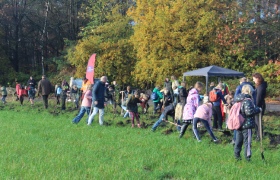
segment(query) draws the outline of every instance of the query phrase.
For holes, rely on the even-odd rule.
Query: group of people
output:
[[[177,79],[174,75],[170,79],[166,77],[163,90],[158,85],[153,89],[152,94],[147,94],[138,90],[134,91],[129,85],[125,91],[120,91],[120,86],[114,81],[110,87],[106,76],[102,76],[100,80],[92,84],[84,77],[82,87],[80,90],[71,78],[70,82],[70,86],[64,79],[61,85],[55,85],[55,95],[57,98],[57,104],[60,104],[61,97],[62,110],[65,110],[65,102],[67,98],[73,98],[77,108],[79,108],[79,101],[82,100],[79,114],[71,122],[76,125],[87,112],[87,125],[91,125],[95,116],[99,113],[99,124],[103,125],[104,108],[109,103],[113,105],[114,113],[117,106],[120,106],[122,110],[121,114],[125,118],[130,115],[132,124],[131,127],[135,127],[135,118],[137,123],[137,127],[141,128],[139,119],[138,106],[140,104],[144,114],[148,112],[150,98],[154,105],[153,114],[161,114],[158,120],[153,126],[151,131],[155,131],[162,121],[167,121],[169,116],[173,118],[173,123],[176,124],[179,134],[179,138],[183,137],[188,127],[192,125],[193,135],[199,142],[201,141],[197,127],[204,125],[215,143],[218,141],[212,130],[223,131],[223,120],[227,126],[227,120],[232,116],[231,112],[231,108],[235,108],[235,104],[240,104],[240,114],[244,117],[245,121],[238,129],[234,130],[234,136],[231,144],[235,145],[234,154],[236,159],[241,159],[240,154],[243,143],[245,148],[244,152],[246,160],[250,160],[251,154],[250,150],[252,134],[252,129],[255,128],[257,142],[260,136],[259,113],[263,116],[265,109],[265,100],[267,84],[260,73],[254,73],[253,78],[255,85],[251,84],[246,77],[240,79],[240,84],[235,91],[230,91],[227,83],[221,82],[216,86],[212,83],[209,91],[203,96],[198,94],[203,91],[204,85],[199,81],[195,85],[188,88],[186,82],[179,83]],[[28,82],[29,87],[25,87],[17,86],[18,92],[18,97],[22,103],[23,96],[28,96],[32,105],[35,94],[35,88],[36,82],[31,76]],[[48,109],[48,96],[51,91],[51,85],[50,81],[46,79],[46,76],[42,76],[42,80],[38,84],[38,89],[37,94],[42,93],[44,107]],[[5,105],[7,93],[4,86],[2,86],[2,100]],[[199,101],[203,101],[202,105]],[[213,126],[212,123],[212,116],[213,118]]]

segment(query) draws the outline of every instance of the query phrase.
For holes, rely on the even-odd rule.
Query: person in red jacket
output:
[[[28,88],[26,86],[24,90],[24,88],[19,89],[18,94],[19,92],[18,96],[19,94],[19,99],[22,107],[23,104],[24,96],[27,97],[28,97],[28,94],[26,89]]]

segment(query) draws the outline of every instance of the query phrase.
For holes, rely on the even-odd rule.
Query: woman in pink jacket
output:
[[[202,122],[210,135],[213,138],[214,142],[218,141],[218,140],[213,133],[211,129],[211,125],[212,109],[212,102],[208,101],[208,102],[198,107],[198,108],[195,114],[194,113],[193,126],[193,130],[194,134],[199,142],[201,142],[197,128],[197,125],[198,121]]]
[[[193,123],[194,114],[195,114],[197,107],[198,109],[199,103],[199,92],[203,90],[204,87],[202,83],[201,82],[197,82],[192,90],[190,90],[190,91],[187,98],[187,102],[185,106],[184,105],[183,116],[183,125],[182,125],[179,137],[180,138],[183,136],[188,126]]]

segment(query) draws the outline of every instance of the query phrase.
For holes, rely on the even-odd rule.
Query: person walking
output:
[[[43,105],[46,110],[48,107],[48,97],[51,92],[51,88],[52,88],[51,84],[49,80],[47,80],[45,75],[43,75],[42,78],[43,79],[39,81],[38,86],[38,94],[37,94],[39,97],[40,90],[42,95],[43,101]]]
[[[251,157],[251,140],[252,130],[255,126],[255,115],[259,113],[262,109],[258,107],[255,107],[252,96],[254,90],[253,89],[250,85],[244,85],[242,88],[242,93],[237,95],[234,100],[241,103],[241,107],[240,110],[241,114],[245,119],[245,120],[241,126],[236,132],[236,138],[234,151],[234,155],[237,160],[241,160],[240,153],[242,149],[242,145],[244,141],[244,153],[245,159],[249,161]]]
[[[73,119],[72,123],[75,124],[79,123],[79,122],[84,115],[85,113],[86,112],[88,116],[87,120],[87,124],[89,119],[90,113],[92,102],[92,89],[93,85],[92,84],[88,84],[86,88],[85,90],[84,88],[85,95],[81,105],[81,109],[78,115],[78,116]]]
[[[31,103],[31,107],[32,106],[34,105],[34,101],[35,95],[36,94],[35,87],[37,84],[37,83],[33,78],[31,75],[30,78],[27,83],[27,84],[29,87],[28,92],[28,96]]]
[[[256,86],[256,106],[262,108],[261,120],[262,120],[266,107],[265,98],[266,96],[267,82],[265,82],[263,76],[259,73],[254,73],[253,76],[253,81],[255,82]],[[256,141],[259,141],[260,139],[260,129],[259,118],[259,114],[256,114],[255,119],[255,129],[257,137],[256,136]],[[261,129],[262,133],[263,133],[263,128],[262,131]]]
[[[105,86],[106,81],[107,83],[107,78],[106,76],[102,76],[100,80],[94,86],[92,93],[93,107],[94,107],[93,112],[90,116],[88,121],[88,125],[91,125],[93,120],[93,119],[98,112],[99,110],[99,124],[102,125],[103,125],[103,119],[105,103],[105,98],[104,93],[106,89]]]

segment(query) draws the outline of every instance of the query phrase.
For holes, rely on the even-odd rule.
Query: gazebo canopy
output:
[[[208,94],[208,84],[209,76],[236,76],[243,77],[245,76],[243,72],[240,72],[224,68],[216,66],[211,66],[200,69],[194,70],[195,71],[186,72],[183,74],[183,78],[185,81],[185,76],[206,76],[206,91]]]

